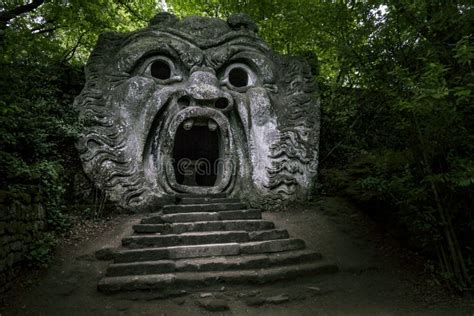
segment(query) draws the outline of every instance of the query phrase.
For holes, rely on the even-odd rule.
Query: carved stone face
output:
[[[315,87],[308,65],[303,61],[274,53],[255,33],[256,26],[243,15],[234,15],[226,22],[215,18],[192,17],[180,20],[171,15],[160,14],[148,28],[129,34],[106,33],[101,36],[86,68],[86,86],[76,100],[83,126],[78,146],[86,173],[97,185],[108,193],[109,198],[124,207],[136,209],[151,207],[162,197],[183,192],[201,194],[223,192],[246,199],[256,206],[269,207],[284,201],[304,198],[310,190],[316,175],[319,129],[319,107],[314,96]]]

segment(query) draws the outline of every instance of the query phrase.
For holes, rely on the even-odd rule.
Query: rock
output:
[[[187,301],[183,298],[179,298],[174,301],[177,305],[182,305]]]
[[[272,240],[252,242],[244,243],[240,245],[240,250],[242,254],[269,253],[304,249],[305,245],[304,241],[300,239],[275,239],[277,240]]]
[[[116,252],[116,249],[114,248],[109,247],[107,248],[103,248],[95,252],[95,258],[98,260],[102,260],[106,261],[113,260],[115,256]]]
[[[280,304],[289,301],[289,297],[288,296],[284,294],[279,294],[281,295],[278,295],[266,298],[266,302],[274,304]]]
[[[144,213],[166,203],[163,198],[184,191],[190,196],[223,191],[233,197],[242,195],[256,207],[269,207],[308,195],[316,181],[317,149],[319,144],[320,106],[309,65],[305,59],[279,55],[255,34],[258,25],[245,14],[234,14],[226,21],[216,18],[193,16],[179,19],[170,14],[160,13],[150,22],[159,42],[166,46],[192,38],[195,46],[183,52],[183,63],[197,66],[188,75],[167,57],[147,60],[135,75],[124,81],[120,89],[109,89],[122,74],[124,60],[131,60],[136,56],[138,47],[143,54],[156,52],[156,42],[148,38],[150,27],[135,31],[133,44],[128,41],[132,33],[107,33],[100,36],[97,45],[86,66],[86,82],[81,93],[75,100],[80,117],[87,117],[88,124],[81,124],[77,143],[85,174],[104,190],[109,200],[130,211]],[[201,175],[202,162],[186,158],[189,150],[199,153],[195,159],[211,157],[213,146],[202,146],[201,141],[219,145],[219,176],[212,189],[192,184],[197,175],[207,183],[216,176],[215,166],[205,165],[209,171]],[[239,51],[239,58],[253,60],[258,54],[260,75],[238,61],[230,60],[224,64],[222,78],[215,73],[221,70],[219,62],[201,66],[202,59],[227,59],[226,51]],[[160,151],[160,161],[150,163],[140,156],[147,147],[149,135],[154,135],[153,146]],[[149,86],[143,83],[143,76],[162,81],[182,77],[179,85],[168,85],[165,90],[161,85]],[[244,94],[233,94],[232,90],[240,91],[270,77],[274,79],[271,84],[260,85]],[[216,131],[218,138],[200,134],[198,126],[205,122],[210,132]],[[155,111],[157,99],[162,104],[168,104],[172,111]],[[179,167],[164,162],[180,158]],[[179,171],[184,183],[178,183],[174,173]],[[182,135],[176,131],[185,126],[186,132]],[[234,161],[238,161],[244,168],[236,168]],[[193,106],[197,101],[208,106]],[[225,86],[217,83],[221,80],[227,82]],[[240,104],[238,112],[232,105]],[[260,48],[258,53],[254,51],[253,46]],[[299,194],[280,194],[289,191]],[[215,52],[206,49],[215,46]],[[275,69],[279,75],[272,76]],[[239,38],[229,42],[228,38]],[[244,127],[238,121],[246,122]]]
[[[331,293],[333,291],[331,290],[322,290],[321,288],[317,287],[307,287],[310,291],[311,289],[311,294],[315,296],[319,296]]]
[[[211,293],[202,293],[198,296],[201,298],[206,298],[211,297],[214,295]]]
[[[240,298],[249,297],[253,297],[257,296],[260,292],[259,290],[251,290],[253,291],[245,292],[247,293],[243,292],[239,293],[238,296]]]
[[[309,289],[317,293],[321,292],[321,289],[318,287],[306,287]]]
[[[261,297],[250,297],[246,299],[245,302],[247,306],[260,306],[266,303],[266,299],[265,299]]]
[[[222,299],[205,299],[203,300],[199,300],[198,303],[199,306],[209,311],[224,311],[229,310],[228,302]]]

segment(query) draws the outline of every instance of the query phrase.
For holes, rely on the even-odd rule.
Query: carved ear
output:
[[[257,33],[258,31],[258,27],[254,21],[247,15],[242,13],[237,13],[232,15],[228,18],[227,23],[232,29],[237,30],[244,28],[252,32]]]
[[[125,35],[123,34],[112,32],[108,32],[100,34],[97,43],[90,56],[85,68],[86,81],[93,80],[102,73],[110,61],[112,56],[114,56],[116,52],[120,46],[120,42],[123,40]]]
[[[84,88],[79,95],[74,101],[74,106],[79,109],[87,107],[90,104],[99,106],[104,87],[105,81],[103,79],[103,75],[110,61],[120,46],[120,43],[123,41],[124,35],[117,33],[110,32],[108,33],[102,33],[99,37],[97,42],[91,54],[85,67],[85,73],[86,83]]]

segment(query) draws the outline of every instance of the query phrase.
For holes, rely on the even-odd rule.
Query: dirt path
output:
[[[343,200],[336,198],[325,198],[311,206],[299,207],[278,213],[266,212],[263,217],[274,221],[277,227],[289,229],[290,235],[304,239],[309,248],[320,252],[329,260],[338,264],[341,271],[337,274],[311,277],[259,286],[229,286],[188,291],[184,295],[163,299],[149,294],[141,297],[121,296],[106,296],[96,291],[97,282],[109,263],[94,260],[93,252],[101,248],[119,245],[121,238],[131,233],[131,226],[138,221],[138,216],[119,216],[90,231],[81,227],[75,229],[73,236],[81,236],[77,242],[74,238],[62,244],[53,263],[46,272],[25,274],[15,288],[2,300],[4,306],[0,308],[0,315],[202,315],[213,314],[236,315],[423,315],[474,315],[474,301],[453,297],[444,292],[423,274],[417,256],[398,247],[394,241],[384,236],[373,223]],[[203,292],[227,301],[230,311],[213,313],[197,305]],[[247,306],[248,297],[264,298],[282,294],[287,295],[289,300],[281,304],[266,304],[259,306]]]

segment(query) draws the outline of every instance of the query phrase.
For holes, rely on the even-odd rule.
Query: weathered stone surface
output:
[[[281,294],[279,295],[268,297],[265,300],[265,301],[272,304],[280,304],[289,301],[289,297],[285,294]]]
[[[117,263],[110,265],[107,271],[107,276],[142,275],[149,274],[153,274],[177,272],[195,272],[220,271],[261,269],[289,264],[302,263],[320,260],[322,255],[308,251],[290,251],[292,252],[274,253],[223,257],[221,256],[209,258],[197,258],[173,260],[165,260],[123,263]]]
[[[254,231],[249,233],[249,239],[252,241],[261,241],[275,239],[285,239],[289,238],[289,234],[288,234],[287,230],[263,230],[259,231]]]
[[[246,208],[246,205],[241,203],[214,203],[210,204],[204,204],[172,205],[168,205],[163,207],[162,212],[164,214],[185,213],[190,212],[206,212],[210,211],[214,212],[219,211],[234,210],[238,210]]]
[[[163,247],[171,246],[186,245],[208,244],[232,242],[238,242],[261,241],[279,239],[287,239],[289,236],[287,230],[267,230],[263,231],[250,232],[244,231],[225,231],[203,232],[187,232],[180,234],[150,235],[140,235],[127,237],[122,240],[122,245],[129,248]]]
[[[206,197],[188,197],[194,204],[165,206],[161,212],[150,214],[133,228],[139,234],[122,239],[123,246],[136,249],[121,250],[114,257],[114,262],[109,268],[106,275],[98,285],[99,290],[107,292],[143,290],[148,293],[166,296],[166,291],[188,287],[219,285],[223,283],[256,283],[271,282],[283,279],[289,279],[308,274],[332,273],[337,271],[337,267],[321,260],[321,255],[304,249],[305,245],[303,240],[290,238],[286,230],[275,228],[273,223],[261,219],[261,212],[257,209],[248,209],[228,210],[237,207],[244,207],[237,201],[226,203],[210,203]],[[278,304],[288,300],[288,296],[277,296],[266,299],[262,297],[248,305],[268,303]],[[211,297],[201,298],[209,301],[223,297],[221,293],[217,293]]]
[[[240,245],[240,249],[241,253],[246,254],[264,253],[271,252],[279,252],[283,251],[304,249],[305,245],[304,241],[300,239],[281,239],[277,240],[261,241],[256,242],[244,243]]]
[[[141,262],[125,263],[111,264],[107,270],[106,275],[110,277],[113,276],[136,275],[158,274],[176,272],[176,265],[174,261],[170,260],[160,260],[158,261],[149,261]]]
[[[224,198],[226,197],[220,198],[198,198],[192,197],[194,198],[183,198],[179,199],[178,203],[179,205],[198,204],[206,204],[225,203],[240,203],[240,199],[236,198]]]
[[[127,250],[123,250],[117,253],[114,259],[116,263],[160,260],[167,259],[173,259],[216,256],[231,255],[235,255],[239,254],[240,248],[238,243],[228,243],[224,244],[193,245],[189,246],[181,246],[158,248],[150,248]]]
[[[218,213],[219,215],[219,220],[229,220],[250,219],[261,219],[261,211],[257,209],[248,209],[250,210],[234,211],[223,211]]]
[[[202,194],[196,195],[198,194],[177,193],[176,196],[179,199],[184,199],[188,198],[195,199],[210,199],[227,198],[228,194],[226,193],[220,193],[206,194]]]
[[[200,293],[199,296],[200,298],[204,298],[213,297],[213,294],[209,292],[205,292],[207,293]]]
[[[214,212],[201,212],[187,213],[173,214],[161,215],[160,213],[152,214],[148,217],[143,219],[140,223],[145,224],[175,223],[195,222],[210,221],[230,220],[253,219],[261,219],[261,214],[260,210],[251,209],[249,210],[226,211]]]
[[[188,223],[158,224],[138,224],[133,227],[136,233],[152,233],[175,234],[179,234],[187,232],[219,231],[242,230],[248,231],[265,230],[269,230],[275,227],[273,223],[269,221],[259,220],[227,220],[223,221],[204,221]]]
[[[120,291],[149,290],[155,290],[157,289],[164,290],[174,283],[176,278],[175,274],[154,274],[156,275],[137,276],[133,276],[107,277],[100,280],[98,284],[98,290],[106,293],[110,293]]]
[[[315,275],[325,273],[333,273],[337,271],[337,267],[322,261],[314,263],[304,264],[270,268],[256,271],[257,270],[218,271],[196,273],[190,272],[132,276],[108,277],[102,279],[98,285],[98,290],[109,293],[120,291],[161,289],[174,286],[206,286],[214,284],[219,284],[223,282],[232,283],[260,283],[271,282],[283,279],[290,279],[304,275]]]
[[[227,232],[199,232],[185,233],[177,235],[166,235],[156,236],[152,235],[142,236],[135,236],[124,238],[122,241],[123,246],[131,248],[161,247],[184,245],[213,244],[217,243],[236,242],[249,242],[249,234],[244,231],[229,231]]]
[[[86,67],[86,85],[75,101],[83,127],[77,144],[85,171],[95,184],[105,191],[110,199],[123,207],[136,211],[153,210],[167,196],[185,193],[216,197],[224,192],[231,196],[242,196],[254,206],[269,208],[291,200],[306,199],[315,181],[318,161],[319,121],[319,103],[310,68],[306,61],[273,52],[265,42],[258,37],[256,24],[243,14],[232,15],[227,22],[219,19],[194,16],[181,19],[169,14],[159,14],[150,23],[148,27],[131,33],[106,33],[101,35]]]

